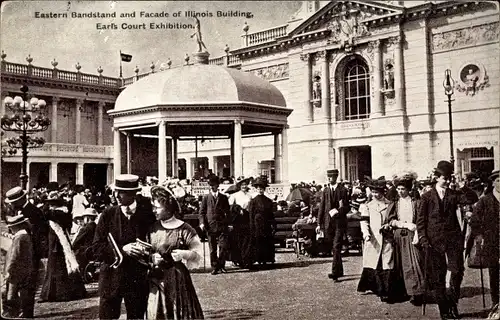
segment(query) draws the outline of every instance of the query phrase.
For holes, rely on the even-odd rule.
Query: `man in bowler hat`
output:
[[[436,182],[432,189],[422,195],[416,219],[417,229],[420,244],[424,249],[425,254],[424,263],[427,284],[431,290],[435,291],[440,314],[442,319],[458,319],[459,315],[457,306],[460,295],[460,288],[464,273],[464,258],[463,254],[464,240],[460,219],[457,215],[457,210],[463,204],[467,204],[467,198],[462,192],[453,190],[449,188],[453,172],[453,165],[447,161],[440,161],[434,171],[433,175]],[[450,282],[451,296],[446,295],[446,278],[447,270],[451,272]]]
[[[337,182],[339,172],[337,169],[327,170],[328,185],[322,191],[321,199],[318,214],[318,221],[317,232],[324,232],[327,242],[332,245],[332,256],[333,254],[332,272],[327,276],[336,282],[344,275],[342,261],[341,257],[342,243],[347,227],[347,214],[350,210],[350,199],[348,191],[343,185]]]
[[[220,193],[218,189],[220,183],[218,177],[212,174],[209,179],[210,190],[208,194],[204,195],[202,199],[199,211],[199,217],[200,227],[202,231],[206,231],[208,235],[209,248],[210,252],[210,262],[213,269],[212,274],[225,273],[225,262],[229,254],[228,241],[228,235],[232,228],[228,224],[230,208],[227,196]],[[219,252],[217,255],[217,250],[219,246]]]
[[[148,290],[147,273],[147,267],[138,262],[137,258],[141,257],[142,252],[135,244],[137,238],[145,241],[148,230],[155,220],[151,204],[143,201],[137,201],[137,193],[140,189],[138,175],[125,174],[115,177],[115,194],[118,204],[107,209],[100,216],[95,233],[93,244],[93,251],[97,260],[103,262],[100,268],[99,289],[100,300],[99,307],[99,319],[119,319],[122,300],[125,300],[127,319],[142,319],[146,310]],[[114,252],[108,240],[108,232],[112,235],[123,254],[123,261],[116,269],[110,266],[114,261]]]

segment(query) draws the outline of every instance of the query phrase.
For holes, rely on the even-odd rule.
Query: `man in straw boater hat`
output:
[[[461,204],[467,204],[467,197],[462,193],[449,188],[454,168],[449,161],[440,161],[432,174],[436,182],[432,190],[422,194],[416,220],[418,240],[424,251],[424,271],[427,289],[435,291],[440,314],[442,319],[457,319],[459,315],[457,306],[460,295],[460,288],[464,273],[464,258],[463,254],[464,238],[457,212]],[[450,283],[451,295],[447,297],[446,288],[446,278],[447,270],[451,271]]]
[[[99,275],[99,319],[119,319],[122,300],[125,300],[125,306],[127,310],[127,319],[142,319],[146,310],[148,291],[147,268],[137,260],[144,254],[136,243],[136,238],[145,241],[150,227],[156,219],[150,202],[137,201],[137,192],[141,190],[138,176],[131,174],[121,174],[115,178],[114,193],[118,204],[105,210],[99,218],[92,247],[95,258],[102,263]],[[108,238],[108,233],[113,237],[119,249],[123,254],[123,262],[115,268],[111,266],[115,260],[115,254]]]
[[[118,204],[105,210],[99,218],[93,244],[93,252],[98,261],[103,262],[100,270],[99,289],[100,300],[99,307],[99,319],[119,319],[122,300],[125,300],[127,319],[142,319],[146,310],[148,292],[147,267],[137,261],[143,254],[141,249],[136,243],[136,238],[145,241],[150,227],[156,219],[150,202],[137,201],[137,193],[140,189],[138,175],[122,174],[115,177],[114,191]],[[113,237],[119,249],[123,254],[123,262],[115,268],[111,266],[116,258],[113,248],[108,240],[108,233]]]
[[[230,208],[227,196],[221,194],[218,190],[220,183],[218,176],[213,175],[209,177],[210,193],[204,195],[202,199],[199,211],[199,215],[200,229],[207,232],[210,252],[210,262],[213,269],[212,274],[226,273],[225,263],[229,253],[228,242],[228,235],[232,228],[228,224],[228,220],[230,212]]]
[[[14,236],[6,257],[5,272],[5,279],[7,296],[4,304],[3,316],[10,318],[32,318],[34,314],[34,297],[32,293],[32,282],[36,282],[33,278],[33,245],[31,235],[29,229],[29,219],[21,214],[7,217],[7,225]]]
[[[333,259],[331,273],[327,276],[337,283],[344,274],[341,255],[343,238],[347,230],[347,214],[350,210],[350,199],[348,191],[343,185],[337,182],[339,172],[337,169],[327,170],[328,185],[322,191],[320,206],[318,212],[318,225],[316,230],[318,233],[323,232],[327,240],[328,246],[332,248]]]
[[[483,249],[485,252],[481,254],[482,261],[480,261],[481,267],[488,268],[490,291],[492,306],[489,319],[494,319],[492,313],[496,312],[498,315],[499,293],[499,229],[500,219],[499,215],[500,209],[500,171],[496,170],[489,176],[493,189],[488,193],[480,198],[474,207],[473,212],[469,219],[472,234],[471,239],[480,234],[483,236]]]
[[[32,279],[35,279],[31,283],[30,291],[31,297],[34,302],[38,279],[41,259],[47,256],[48,248],[48,239],[49,227],[43,216],[42,211],[30,202],[27,200],[27,192],[18,186],[7,191],[6,195],[5,203],[12,207],[13,212],[17,215],[21,214],[26,218],[28,218],[31,225],[31,238],[33,242],[33,258]]]

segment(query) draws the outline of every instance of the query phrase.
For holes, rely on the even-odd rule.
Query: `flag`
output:
[[[120,52],[121,57],[121,61],[128,62],[130,62],[132,59],[132,55],[123,53]]]

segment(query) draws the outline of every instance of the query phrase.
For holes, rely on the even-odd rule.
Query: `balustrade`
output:
[[[287,33],[287,25],[283,25],[283,26],[276,27],[271,29],[268,29],[260,31],[246,35],[248,39],[248,45],[254,45],[271,41],[279,37],[285,36]]]

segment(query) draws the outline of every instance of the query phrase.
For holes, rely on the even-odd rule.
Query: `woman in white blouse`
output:
[[[424,278],[420,263],[420,253],[418,249],[415,245],[418,241],[415,220],[417,208],[417,201],[410,196],[410,192],[413,186],[413,176],[409,175],[404,175],[400,178],[395,178],[394,183],[399,197],[388,205],[388,217],[389,225],[393,228],[394,236],[394,260],[397,279],[404,281],[404,286],[406,290],[406,295],[411,297],[411,303],[415,305],[421,305],[424,282]]]

